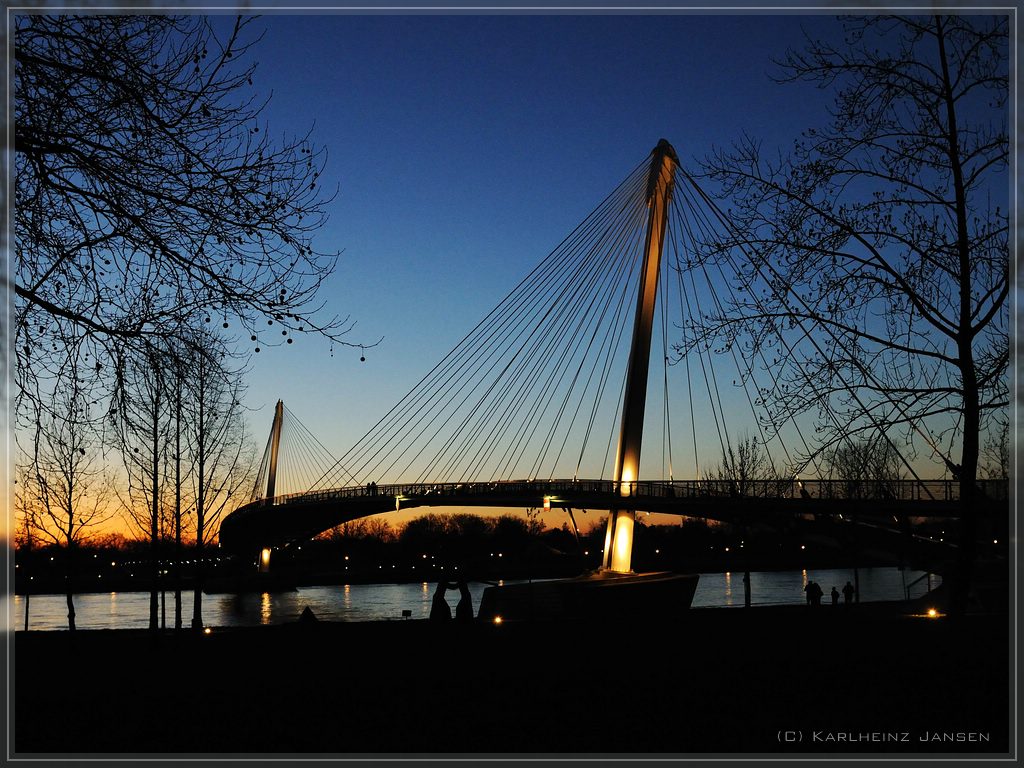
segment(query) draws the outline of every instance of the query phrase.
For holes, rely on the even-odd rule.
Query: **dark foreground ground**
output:
[[[1010,626],[1007,616],[969,616],[959,621],[905,617],[899,607],[862,605],[850,608],[693,609],[679,616],[609,624],[435,625],[425,621],[294,625],[215,631],[210,635],[116,631],[17,633],[14,645],[14,753],[231,753],[425,754],[429,753],[663,755],[806,752],[845,757],[857,753],[993,755],[1010,751],[1011,713]]]

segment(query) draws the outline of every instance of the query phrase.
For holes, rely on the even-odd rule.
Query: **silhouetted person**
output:
[[[472,599],[466,580],[459,580],[458,587],[460,594],[460,599],[455,610],[455,619],[458,621],[472,621],[474,616],[472,603]]]
[[[299,622],[303,624],[308,624],[317,622],[318,620],[314,613],[309,606],[306,606],[299,617]]]
[[[855,591],[855,589],[851,583],[848,580],[846,584],[843,588],[842,591],[844,598],[844,603],[847,605],[851,605]]]
[[[809,607],[813,602],[813,594],[815,585],[813,581],[808,581],[804,588],[805,594],[806,603]]]
[[[840,594],[834,585],[831,590],[831,596],[832,606],[834,607],[838,605]]]
[[[447,583],[442,581],[438,583],[437,588],[433,596],[430,614],[430,620],[435,621],[450,621],[452,617],[451,609],[445,598],[445,593],[447,589]]]
[[[820,585],[815,582],[813,584],[813,590],[811,594],[812,598],[812,602],[813,606],[818,607],[821,605],[821,600],[824,593]]]

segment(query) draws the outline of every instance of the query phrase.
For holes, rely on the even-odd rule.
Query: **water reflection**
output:
[[[261,601],[260,614],[261,624],[269,624],[272,617],[272,602],[270,593],[264,592],[261,596]]]
[[[319,619],[333,621],[402,620],[403,611],[409,611],[413,619],[428,619],[433,585],[429,581],[409,584],[347,585],[302,588],[289,592],[240,595],[218,594],[204,597],[204,619],[207,626],[249,626],[297,621],[304,608],[309,607]],[[77,626],[84,629],[146,628],[149,617],[149,594],[142,592],[81,594],[75,597]],[[854,577],[851,569],[834,569],[792,572],[751,572],[750,577],[751,605],[802,604],[805,600],[804,587],[810,579],[825,584],[843,584]],[[861,601],[897,600],[905,598],[905,585],[911,588],[911,598],[924,594],[929,582],[924,571],[901,571],[896,568],[860,569]],[[744,602],[734,595],[731,573],[702,574],[692,603],[694,607],[742,606]],[[33,595],[29,605],[29,628],[35,630],[61,630],[67,627],[66,606],[61,595]],[[6,622],[14,618],[17,630],[23,629],[26,600],[19,594],[1,615]],[[478,607],[487,584],[472,581],[469,586],[474,608]],[[942,582],[937,575],[929,581],[934,588]]]

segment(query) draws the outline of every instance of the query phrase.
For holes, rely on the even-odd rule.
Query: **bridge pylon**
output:
[[[283,420],[283,400],[279,399],[276,404],[274,418],[269,443],[269,459],[267,477],[266,499],[269,504],[275,496],[276,488],[276,478]],[[258,569],[260,573],[268,573],[270,568],[270,560],[271,550],[268,546],[261,550],[258,563]]]
[[[610,510],[607,524],[602,569],[617,573],[631,573],[631,556],[635,511],[628,501],[635,492],[639,474],[642,437],[650,361],[650,349],[658,283],[667,223],[668,209],[673,191],[675,170],[679,163],[675,150],[664,138],[653,150],[647,186],[648,216],[636,314],[628,363],[617,452],[613,478],[623,502],[622,507]]]
[[[276,476],[282,428],[283,416],[283,400],[279,399],[276,404],[270,439],[270,455],[268,469],[267,481],[266,500],[270,500],[274,498],[276,489]]]

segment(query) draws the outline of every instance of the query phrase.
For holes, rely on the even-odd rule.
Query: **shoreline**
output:
[[[214,629],[208,636],[189,630],[16,631],[10,635],[14,649],[14,747],[17,754],[75,753],[392,754],[472,753],[477,754],[651,754],[824,752],[835,756],[867,752],[1001,753],[1009,750],[1009,616],[990,614],[934,619],[906,615],[911,602],[850,607],[765,606],[748,609],[697,608],[635,620],[489,624],[402,620],[294,623]],[[870,733],[955,734],[952,741],[813,740],[814,734]],[[801,732],[804,742],[783,742],[784,732]],[[954,740],[958,734],[987,734],[987,740]],[[609,728],[609,714],[620,711],[626,716]],[[88,664],[63,666],[66,659],[85,659]]]
[[[337,578],[281,580],[289,586],[266,589],[256,588],[237,590],[243,592],[284,591],[299,589],[322,587],[413,584],[436,583],[438,578],[407,577],[382,580],[378,577],[368,576],[364,578]],[[76,588],[72,595],[89,595],[116,592],[129,592],[148,593],[152,591],[164,593],[173,593],[180,588],[174,584],[160,585],[154,590],[137,582],[126,582],[122,580],[110,580],[102,587]],[[847,570],[853,573],[854,567],[841,564],[805,565],[789,565],[774,567],[749,568],[749,573],[786,573]],[[553,573],[542,575],[524,575],[517,572],[501,576],[470,579],[471,583],[494,585],[501,581],[541,581],[568,578],[564,573]],[[14,588],[8,596],[65,596],[65,592],[48,583],[44,589],[27,591]],[[713,568],[709,569],[691,569],[686,573],[712,574],[743,573],[746,569]],[[898,564],[863,564],[859,570],[886,568],[899,569]],[[183,580],[180,589],[181,593],[192,593],[195,589],[195,582]],[[204,595],[228,594],[237,591],[228,589],[203,590]],[[905,571],[928,573],[928,569],[906,566]],[[232,579],[218,579],[216,583],[228,582]],[[937,578],[942,579],[942,574],[931,571]],[[569,577],[579,575],[575,570]]]

